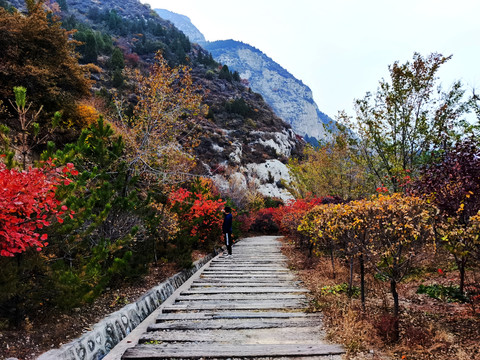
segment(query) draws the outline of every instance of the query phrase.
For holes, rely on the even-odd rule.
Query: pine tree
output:
[[[227,65],[223,65],[223,66],[219,74],[219,78],[222,79],[224,79],[230,82],[232,81],[232,74],[229,69]]]
[[[87,32],[84,46],[85,48],[83,59],[85,63],[94,63],[97,61],[98,53],[98,49],[97,40],[93,31],[91,30]]]
[[[100,117],[96,125],[84,130],[76,143],[67,145],[64,149],[53,152],[54,145],[50,144],[49,149],[41,157],[46,158],[56,157],[58,164],[73,162],[80,173],[75,182],[59,190],[58,195],[64,199],[66,206],[74,212],[74,216],[65,218],[63,223],[54,227],[49,235],[50,244],[46,250],[58,259],[56,267],[60,270],[54,280],[61,290],[57,300],[60,306],[68,307],[96,296],[117,276],[124,277],[133,276],[143,269],[146,261],[144,256],[132,257],[133,242],[136,231],[142,220],[135,213],[142,205],[136,192],[136,179],[130,175],[124,158],[124,144],[121,136],[116,136],[111,126]]]
[[[122,51],[117,47],[115,47],[112,53],[111,59],[110,62],[110,66],[112,70],[123,70],[125,66],[124,56]]]

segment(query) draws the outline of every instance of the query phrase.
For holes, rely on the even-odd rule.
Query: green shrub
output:
[[[467,302],[468,298],[461,292],[459,286],[446,286],[438,284],[428,285],[424,285],[422,284],[418,287],[417,292],[419,294],[426,294],[430,297],[439,300],[447,302]]]
[[[329,286],[328,285],[321,288],[321,295],[326,295],[330,294],[337,295],[341,293],[349,294],[349,287],[348,283],[345,282],[340,284]],[[358,297],[360,294],[360,288],[356,286],[352,286],[351,293],[350,297]]]
[[[212,80],[212,78],[213,80],[215,76],[215,72],[211,70],[207,70],[205,74],[206,79]]]

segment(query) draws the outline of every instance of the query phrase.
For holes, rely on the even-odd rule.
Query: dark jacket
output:
[[[232,231],[232,221],[233,217],[231,213],[226,213],[224,217],[222,228],[223,233],[231,233]]]

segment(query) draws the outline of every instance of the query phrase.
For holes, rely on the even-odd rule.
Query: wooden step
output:
[[[266,344],[270,343],[291,344],[297,344],[300,342],[303,344],[319,344],[319,339],[323,338],[325,334],[321,326],[315,327],[299,327],[258,329],[230,330],[204,330],[200,331],[178,330],[166,330],[154,331],[146,333],[139,339],[139,343],[146,343],[155,344],[177,342],[181,342],[185,343],[192,342],[203,342],[229,344],[233,337],[236,344]]]
[[[178,320],[202,320],[225,319],[268,319],[275,318],[279,319],[302,318],[308,318],[321,323],[322,316],[315,314],[307,314],[303,312],[297,311],[290,312],[286,311],[275,312],[275,311],[257,311],[229,311],[227,312],[223,311],[176,313],[162,313],[156,320],[157,323],[161,322]]]
[[[200,300],[207,301],[225,300],[226,301],[249,300],[283,300],[290,299],[305,300],[306,296],[303,294],[287,294],[279,293],[281,294],[269,293],[258,293],[246,294],[242,293],[240,294],[231,294],[227,296],[223,294],[203,294],[181,295],[176,298],[175,303],[186,301]]]
[[[252,293],[250,294],[257,293],[308,293],[308,290],[300,288],[292,287],[252,287],[240,286],[228,288],[229,287],[218,287],[210,286],[208,287],[196,287],[186,291],[182,292],[183,295],[198,294],[219,294]]]
[[[234,358],[275,357],[326,356],[343,354],[345,351],[343,347],[338,345],[309,345],[287,344],[243,344],[239,345],[233,344],[226,346],[223,344],[187,344],[169,345],[159,344],[161,345],[138,345],[132,349],[127,350],[121,359],[134,359],[138,360],[147,359],[151,360],[158,359],[180,358],[184,359],[193,358],[197,359],[202,358],[231,358],[233,353]]]
[[[233,330],[250,329],[273,328],[300,327],[307,327],[318,326],[320,322],[320,319],[300,318],[269,318],[263,319],[254,318],[252,319],[218,319],[204,320],[200,321],[196,320],[187,321],[183,320],[177,320],[154,323],[148,327],[148,331],[169,330],[197,330],[216,329]]]

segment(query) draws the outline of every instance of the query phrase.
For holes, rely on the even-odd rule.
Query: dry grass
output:
[[[327,293],[321,289],[326,286],[334,286],[348,281],[348,268],[338,261],[335,262],[336,275],[334,279],[330,258],[310,258],[304,253],[295,248],[293,244],[285,240],[283,250],[290,260],[290,268],[294,269],[305,285],[312,293],[310,311],[321,311],[324,315],[328,340],[344,344],[347,350],[347,359],[356,360],[366,359],[449,360],[455,359],[464,360],[480,359],[480,315],[474,315],[470,304],[447,303],[432,299],[425,295],[416,293],[419,283],[456,283],[455,271],[450,271],[447,277],[442,277],[435,271],[427,271],[428,266],[422,266],[423,271],[418,271],[406,281],[398,286],[401,302],[401,311],[400,323],[401,339],[397,342],[392,342],[393,320],[391,314],[392,302],[388,284],[372,278],[367,279],[367,295],[366,312],[362,311],[360,300],[356,298],[350,298],[344,293]],[[448,259],[443,253],[431,258],[423,259],[424,264],[431,263],[448,269]],[[478,279],[479,269],[469,273],[470,280]]]

